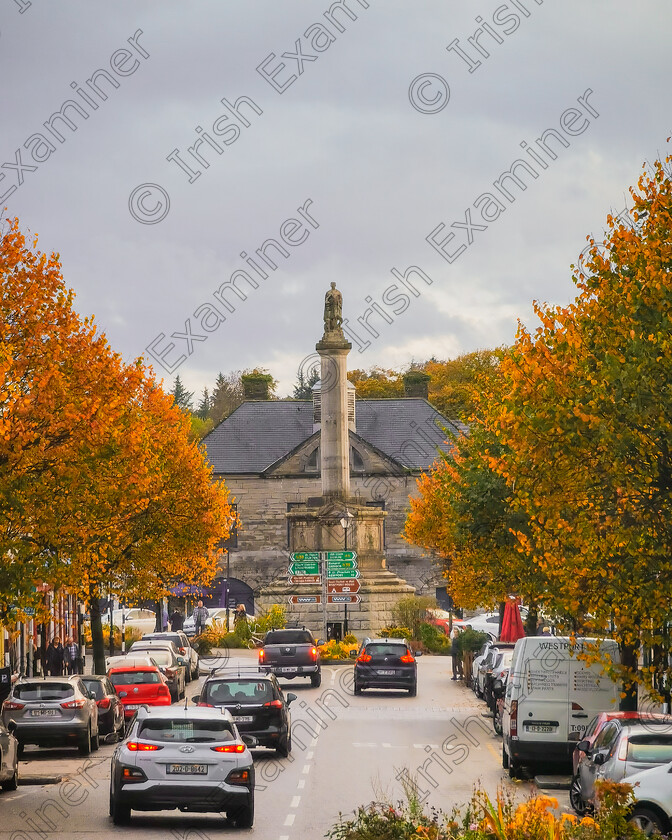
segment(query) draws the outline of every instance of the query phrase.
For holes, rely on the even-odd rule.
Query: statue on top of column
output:
[[[342,314],[342,296],[339,290],[336,289],[336,283],[331,281],[331,288],[327,291],[325,296],[324,317],[324,323],[325,333],[338,332],[342,334],[341,326],[343,321]]]

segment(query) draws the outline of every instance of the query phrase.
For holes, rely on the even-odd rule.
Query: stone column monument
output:
[[[315,347],[321,358],[321,413],[320,446],[321,496],[307,499],[287,512],[290,552],[318,552],[341,551],[346,547],[356,552],[360,578],[359,602],[348,607],[348,628],[361,637],[374,634],[392,621],[392,609],[400,598],[414,594],[414,588],[385,568],[383,524],[386,512],[377,507],[368,506],[365,498],[351,495],[350,478],[350,433],[348,425],[347,383],[347,357],[351,347],[342,330],[342,296],[333,281],[325,296],[323,337]],[[277,581],[263,588],[256,599],[262,610],[276,603],[283,604],[293,619],[314,630],[315,634],[326,634],[326,621],[343,621],[344,605],[329,602],[328,581],[312,585],[291,585],[288,576],[286,581]],[[292,596],[319,599],[319,603],[290,604]]]

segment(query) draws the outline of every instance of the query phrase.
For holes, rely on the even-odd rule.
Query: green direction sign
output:
[[[290,554],[290,561],[305,561],[318,562],[321,558],[321,552],[295,552]]]
[[[326,559],[328,563],[335,561],[346,561],[344,560],[356,561],[357,557],[357,553],[354,551],[347,550],[345,551],[331,551],[325,552]]]
[[[309,561],[303,561],[295,560],[290,563],[288,571],[290,575],[320,575],[320,566],[319,561],[315,560],[316,561],[307,560]]]
[[[329,572],[336,570],[348,570],[357,569],[357,561],[353,559],[345,559],[341,560],[331,560],[327,561],[327,568]]]
[[[359,578],[360,574],[357,569],[347,569],[333,568],[329,567],[327,571],[327,579],[334,579]]]

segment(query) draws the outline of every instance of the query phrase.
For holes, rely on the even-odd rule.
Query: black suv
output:
[[[237,727],[241,734],[254,736],[260,746],[274,748],[279,755],[286,757],[291,750],[291,718],[288,706],[298,697],[292,693],[284,694],[275,675],[249,669],[237,669],[227,672],[223,670],[210,675],[203,684],[200,694],[191,699],[200,706],[223,707],[230,712]]]
[[[354,692],[357,696],[366,688],[407,689],[411,697],[417,694],[417,667],[415,659],[405,639],[381,638],[379,639],[367,639],[363,644],[355,663],[354,676]]]

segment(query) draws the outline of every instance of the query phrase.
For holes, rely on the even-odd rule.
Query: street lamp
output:
[[[348,530],[354,517],[346,507],[344,516],[340,519],[340,523],[344,531],[344,551],[347,551],[347,544]],[[343,636],[348,635],[348,626],[347,603],[344,603],[344,617]]]

